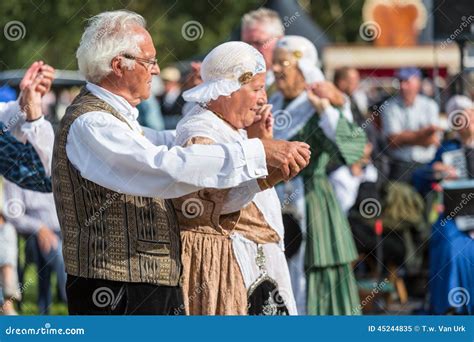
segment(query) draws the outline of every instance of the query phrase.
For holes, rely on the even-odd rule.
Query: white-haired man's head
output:
[[[271,68],[273,52],[274,51],[277,40],[284,35],[284,26],[277,12],[266,8],[259,8],[258,10],[252,11],[244,15],[242,19],[241,32],[242,40],[256,48],[264,57],[266,63],[267,69]]]
[[[151,84],[152,76],[159,73],[159,68],[156,62],[156,53],[151,36],[145,29],[146,22],[142,16],[136,13],[124,10],[104,12],[89,19],[88,23],[76,54],[80,71],[89,82],[99,85],[123,97],[133,105],[148,97]]]
[[[140,27],[145,28],[146,23],[144,18],[140,15],[136,13],[124,10],[120,10],[101,13],[89,19],[88,24],[82,36],[80,44],[76,54],[78,62],[79,69],[88,81],[94,83],[98,83],[106,76],[112,72],[111,63],[113,58],[125,53],[135,55],[140,53],[140,49],[139,45],[144,39],[143,35],[136,32],[136,27]],[[123,63],[127,64],[129,68],[133,68],[135,61],[123,59]]]

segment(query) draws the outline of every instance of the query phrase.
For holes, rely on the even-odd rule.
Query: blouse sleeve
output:
[[[293,140],[304,141],[310,145],[313,153],[313,158],[324,152],[328,153],[331,157],[339,159],[343,164],[350,165],[356,162],[362,158],[367,138],[365,132],[355,124],[348,121],[345,116],[340,115],[336,126],[335,132],[333,137],[328,137],[319,124],[320,118],[316,116],[312,118],[304,128],[295,136]]]
[[[229,189],[222,190],[216,189],[206,189],[206,194],[209,199],[221,202],[223,201],[220,213],[224,215],[238,211],[249,204],[253,199],[256,193],[261,191],[257,182],[251,181],[240,184],[242,185]],[[210,145],[216,142],[207,137],[194,137],[189,139],[183,147],[187,147],[196,144]]]

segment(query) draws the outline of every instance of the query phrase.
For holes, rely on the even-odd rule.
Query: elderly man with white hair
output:
[[[227,188],[245,185],[247,193],[242,193],[242,201],[248,201],[249,194],[259,192],[258,179],[268,176],[267,165],[279,168],[287,179],[295,175],[309,162],[308,145],[298,142],[290,143],[268,139],[255,139],[231,144],[167,148],[174,143],[174,135],[161,133],[139,126],[136,105],[149,96],[152,76],[160,73],[151,36],[145,28],[145,20],[138,14],[126,11],[103,12],[91,18],[82,38],[77,54],[79,67],[88,82],[67,110],[60,126],[55,145],[53,160],[53,188],[64,241],[63,251],[68,278],[67,283],[69,314],[170,314],[182,311],[182,293],[179,284],[181,269],[178,225],[172,205],[167,200],[206,188]]]
[[[267,69],[266,76],[266,86],[269,97],[275,90],[274,81],[275,81],[272,69],[271,70],[273,54],[277,42],[284,34],[284,26],[277,12],[266,8],[260,8],[243,15],[241,23],[241,39],[255,48],[263,55]]]

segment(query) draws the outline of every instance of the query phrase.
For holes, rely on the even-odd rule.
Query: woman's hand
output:
[[[38,119],[42,116],[41,99],[41,92],[37,90],[43,79],[42,74],[38,74],[33,81],[28,84],[21,92],[19,98],[19,104],[22,111],[26,113],[26,117],[27,121],[33,121]]]
[[[317,95],[313,89],[309,88],[308,87],[307,92],[308,99],[315,109],[318,114],[322,113],[331,105],[329,100],[327,98],[323,98]]]
[[[273,105],[265,104],[257,111],[256,120],[252,125],[246,128],[248,134],[248,138],[273,139],[273,117],[271,111]]]
[[[336,107],[340,107],[344,105],[346,101],[344,95],[332,82],[327,81],[318,82],[314,83],[309,86],[313,93],[319,97],[329,100],[330,104]]]
[[[264,179],[259,179],[257,180],[259,185],[262,190],[265,190],[273,187],[279,183],[286,180],[285,177],[280,169],[269,166],[268,167],[268,176]]]
[[[41,75],[41,82],[39,82],[34,90],[40,93],[41,96],[43,96],[50,90],[54,77],[55,72],[54,68],[46,64],[41,61],[36,61],[29,67],[24,76],[19,86],[21,91],[25,90],[28,87]]]

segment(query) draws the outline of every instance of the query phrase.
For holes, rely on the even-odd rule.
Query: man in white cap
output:
[[[267,165],[280,168],[287,178],[296,175],[309,161],[309,148],[305,143],[254,139],[235,144],[167,148],[174,143],[174,136],[154,131],[138,125],[136,105],[149,96],[152,76],[160,73],[151,36],[145,28],[145,20],[138,14],[126,11],[103,12],[91,18],[82,38],[77,54],[79,68],[88,82],[66,112],[59,129],[53,156],[53,188],[64,241],[63,254],[68,275],[67,286],[69,314],[171,314],[182,307],[182,294],[179,283],[181,269],[179,235],[175,214],[168,200],[205,188],[228,188],[246,184],[248,189],[260,190],[257,180],[268,175]]]
[[[181,92],[181,87],[180,83],[181,75],[180,71],[174,67],[168,67],[161,70],[160,76],[164,84],[164,93],[160,98],[160,102],[161,108],[163,115],[176,115],[181,114],[184,101],[180,98]]]

